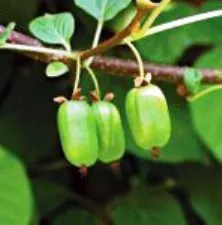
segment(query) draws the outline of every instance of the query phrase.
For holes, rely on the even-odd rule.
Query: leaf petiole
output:
[[[93,42],[92,47],[93,48],[97,47],[99,43],[100,37],[102,32],[103,24],[104,24],[102,20],[99,20],[97,26],[95,33]],[[87,68],[88,65],[89,67],[92,62],[94,57],[91,57],[88,59],[87,60],[85,64]]]

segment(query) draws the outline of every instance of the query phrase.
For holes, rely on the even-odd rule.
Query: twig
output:
[[[84,59],[85,59],[91,56],[96,55],[119,44],[120,43],[127,37],[132,34],[132,32],[138,25],[138,24],[147,12],[148,11],[146,11],[139,9],[138,9],[137,13],[134,18],[128,26],[122,31],[118,33],[111,38],[104,42],[100,44],[95,48],[84,51],[81,54],[81,58]]]
[[[0,49],[8,49],[14,51],[28,52],[40,54],[53,55],[57,55],[59,58],[64,57],[72,57],[72,54],[74,58],[75,57],[73,53],[66,51],[58,49],[50,48],[46,48],[42,46],[33,46],[18,44],[9,44],[7,43],[2,46],[0,46]]]
[[[156,8],[151,15],[150,20],[148,18],[147,24],[144,24],[144,26],[141,31],[138,31],[138,35],[136,32],[134,35],[135,28],[138,28],[138,25],[144,16],[147,12],[140,9],[139,8],[136,15],[134,18],[128,26],[122,31],[118,33],[111,38],[105,41],[100,44],[95,48],[86,50],[81,53],[80,54],[81,58],[84,59],[94,55],[98,55],[111,48],[120,44],[125,44],[126,41],[130,41],[130,42],[149,36],[153,34],[162,32],[166,30],[170,30],[174,28],[183,26],[187,24],[190,24],[222,16],[222,10],[215,10],[205,13],[198,14],[193,16],[190,16],[180,19],[163,24],[155,26],[151,28],[150,27],[158,15],[161,11],[166,5],[169,1],[170,0],[165,0],[159,5],[161,6]]]
[[[139,39],[144,37],[145,36],[147,37],[154,34],[162,32],[167,30],[171,30],[175,28],[180,27],[202,21],[222,16],[222,10],[216,10],[208,12],[198,14],[198,15],[189,16],[184,18],[179,19],[169,22],[164,23],[153,27],[145,32],[141,37],[139,35],[134,38],[130,38],[127,40],[131,41],[134,41],[139,40]]]
[[[10,34],[9,41],[13,43],[26,45],[33,46],[42,46],[41,42],[40,42],[37,40],[33,38],[18,32],[14,31]],[[5,27],[1,25],[0,26],[0,33],[2,33],[4,31]]]
[[[139,73],[138,63],[132,60],[127,60],[111,57],[103,57],[98,56],[94,60],[91,66],[95,69],[100,70],[109,74],[127,77],[136,77]],[[153,80],[170,82],[171,83],[177,83],[182,81],[183,79],[185,67],[172,66],[168,65],[161,65],[153,64],[148,62],[144,62],[144,67],[145,73],[151,72]],[[211,84],[216,83],[214,84],[222,83],[222,69],[200,69],[203,75],[202,83],[206,83]]]
[[[138,73],[138,65],[135,61],[131,60],[126,60],[117,58],[109,57],[104,57],[98,56],[94,58],[91,66],[93,69],[97,69],[106,73],[114,75],[121,76],[135,77]],[[144,62],[145,72],[150,72],[153,76],[153,80],[164,81],[168,82],[175,83],[182,81],[185,67],[183,67],[164,65],[153,64],[148,62]],[[213,84],[222,83],[222,76],[218,76],[222,74],[222,70],[216,69],[201,69],[203,76],[203,83]],[[21,33],[13,31],[9,39],[11,42],[21,44],[35,46],[43,46],[39,41]],[[25,53],[28,57],[47,63],[54,60],[60,60],[69,65],[69,67],[72,62],[66,57],[62,57],[57,55],[52,55]],[[0,34],[4,29],[4,27],[0,25]]]

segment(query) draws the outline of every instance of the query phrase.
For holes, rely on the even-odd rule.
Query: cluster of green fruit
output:
[[[96,101],[89,105],[86,100],[70,100],[62,103],[58,112],[58,126],[61,143],[64,153],[68,161],[72,164],[79,167],[88,167],[93,165],[98,159],[105,163],[111,163],[117,161],[124,155],[125,149],[125,137],[120,115],[115,105],[108,101]],[[126,100],[126,113],[132,135],[136,144],[141,148],[147,150],[157,149],[166,145],[170,137],[171,130],[171,126],[167,103],[164,95],[158,87],[152,84],[148,84],[148,85],[132,89],[128,94]]]

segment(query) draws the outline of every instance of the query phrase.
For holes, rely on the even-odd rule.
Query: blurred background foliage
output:
[[[187,102],[177,94],[175,86],[171,84],[159,83],[167,98],[172,119],[172,137],[170,142],[161,152],[160,159],[153,159],[148,152],[138,149],[132,139],[126,123],[124,112],[124,104],[126,92],[133,86],[132,79],[118,78],[104,74],[98,74],[103,94],[111,90],[116,94],[115,102],[121,113],[126,132],[127,144],[127,153],[120,163],[120,171],[114,171],[107,165],[98,164],[90,169],[87,177],[81,178],[77,168],[70,166],[65,160],[59,143],[56,125],[56,119],[57,105],[52,102],[53,97],[60,95],[67,95],[71,92],[72,76],[50,79],[45,77],[45,65],[31,60],[16,53],[8,52],[1,52],[0,57],[1,76],[0,89],[0,224],[7,225],[69,225],[73,224],[82,225],[90,224],[145,225],[149,224],[156,225],[221,225],[222,187],[222,141],[221,137],[222,117],[222,110],[220,104],[222,97],[222,91],[218,90],[192,103]],[[222,18],[218,18],[196,24],[183,27],[161,33],[137,42],[136,44],[144,60],[157,63],[174,64],[182,66],[188,66],[222,68]],[[72,0],[15,0],[0,0],[0,22],[4,25],[11,21],[16,21],[18,30],[29,34],[27,27],[30,20],[47,12],[52,13],[70,11],[76,16],[76,33],[72,44],[75,49],[83,49],[90,46],[96,24],[95,20],[74,5]],[[222,9],[222,1],[206,0],[204,1],[174,1],[171,5],[159,18],[156,23],[161,23],[186,16],[215,9]],[[125,58],[133,57],[126,47],[118,47],[108,52],[109,55]],[[86,93],[92,89],[92,84],[87,74],[83,74],[82,87]],[[108,23],[104,30],[102,39],[108,38],[112,32]],[[204,4],[193,4],[199,2]]]

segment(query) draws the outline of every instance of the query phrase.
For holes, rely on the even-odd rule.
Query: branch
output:
[[[96,56],[91,64],[92,68],[114,75],[128,77],[134,77],[139,74],[139,70],[138,66],[136,62],[132,60],[127,60],[116,58],[110,57],[106,57]],[[170,82],[173,83],[182,82],[183,78],[184,70],[186,68],[182,67],[165,65],[152,64],[148,62],[144,62],[145,72],[150,72],[153,76],[153,80]],[[222,83],[222,70],[216,69],[200,69],[203,75],[202,83],[215,84]],[[39,41],[21,33],[13,31],[9,39],[9,41],[14,43],[35,46],[43,46]],[[40,61],[47,63],[54,60],[60,60],[69,65],[69,67],[72,62],[65,56],[61,57],[61,56],[50,54],[52,55],[36,54],[30,53],[26,53],[27,56]],[[0,25],[0,34],[4,29],[4,27]]]
[[[120,76],[129,77],[136,77],[139,73],[138,63],[132,60],[128,60],[111,57],[103,57],[98,56],[94,60],[91,66],[95,69],[111,74]],[[183,81],[184,71],[186,67],[173,66],[167,65],[161,65],[153,64],[148,62],[144,62],[144,68],[146,73],[151,72],[153,80],[160,81],[164,81],[172,83],[177,83]],[[215,84],[222,83],[222,69],[200,69],[203,75],[202,83]]]
[[[80,54],[81,58],[84,59],[91,57],[89,56],[97,55],[101,53],[105,50],[107,50],[117,45],[123,41],[124,39],[125,38],[132,34],[133,31],[140,21],[144,16],[147,12],[146,10],[138,9],[137,13],[134,18],[128,26],[122,31],[118,33],[109,39],[100,44],[96,47],[95,48],[84,51]]]
[[[33,38],[18,32],[14,31],[10,34],[9,41],[13,43],[26,45],[33,46],[42,46],[42,45],[37,39],[33,39]],[[5,27],[1,25],[0,26],[0,34],[4,31]]]

